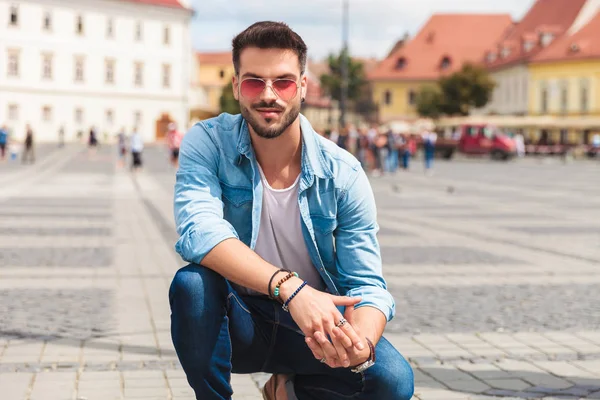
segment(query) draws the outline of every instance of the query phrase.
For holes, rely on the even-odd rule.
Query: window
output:
[[[84,80],[84,58],[80,56],[75,58],[75,82],[83,82]]]
[[[170,86],[171,66],[167,64],[164,64],[163,67],[163,87],[165,88],[169,88]]]
[[[18,26],[18,8],[16,5],[12,5],[10,8],[10,12],[9,23],[10,26]]]
[[[135,63],[134,82],[135,86],[140,87],[143,85],[143,65],[140,61]]]
[[[81,108],[77,108],[76,110],[75,108],[75,122],[78,124],[82,124],[83,122],[83,111]]]
[[[170,28],[167,26],[164,27],[163,36],[163,44],[168,45],[170,44]]]
[[[43,23],[43,29],[46,31],[50,31],[52,28],[52,22],[51,13],[48,11],[47,10],[44,14]]]
[[[108,84],[113,84],[114,82],[114,73],[115,61],[113,60],[106,60],[105,63],[105,82]]]
[[[106,31],[106,37],[109,38],[113,38],[114,36],[114,23],[112,18],[108,18],[107,20]]]
[[[542,33],[540,39],[541,45],[542,47],[546,47],[553,41],[554,37],[555,36],[551,33],[545,32],[547,33]]]
[[[398,59],[396,63],[396,69],[400,70],[404,68],[406,65],[406,58],[404,57],[402,57]]]
[[[416,99],[417,95],[415,91],[414,90],[410,90],[408,94],[408,101],[409,105],[415,105],[416,103]]]
[[[589,110],[589,82],[586,78],[581,81],[580,88],[580,109],[582,113],[587,113]]]
[[[540,111],[542,114],[546,114],[548,110],[548,88],[545,82],[540,83]]]
[[[109,126],[113,124],[114,120],[114,115],[113,110],[106,110],[105,117],[106,115],[106,122]]]
[[[221,79],[225,77],[225,72],[222,68],[219,72],[219,76]]]
[[[143,34],[142,27],[142,23],[138,21],[136,24],[135,39],[137,41],[142,41]]]
[[[139,127],[141,124],[142,118],[142,114],[140,111],[136,111],[134,114],[134,126]]]
[[[444,56],[440,64],[440,68],[443,70],[448,69],[451,65],[451,61],[449,57],[448,56]]]
[[[560,107],[561,113],[566,114],[568,110],[568,82],[564,81],[561,83],[560,102]]]
[[[83,35],[84,33],[84,29],[83,16],[79,15],[78,15],[76,19],[76,33],[79,35]]]
[[[44,106],[42,109],[42,120],[46,122],[48,122],[52,120],[52,108],[49,106]]]
[[[388,90],[387,89],[384,93],[384,104],[387,105],[391,105],[392,101],[392,93]]]
[[[8,107],[8,118],[9,120],[14,121],[18,120],[18,114],[19,108],[18,110],[18,105],[14,104],[9,104]]]
[[[535,46],[535,42],[530,40],[526,40],[523,44],[523,48],[525,52],[530,52]]]
[[[43,79],[52,79],[53,55],[49,54],[45,54],[43,55],[42,56],[42,75]]]
[[[7,64],[7,74],[8,76],[17,77],[19,76],[19,51],[17,50],[8,50]]]
[[[511,49],[508,47],[503,47],[501,51],[501,56],[502,58],[506,58],[509,57],[511,53]]]
[[[492,63],[497,60],[496,59],[497,56],[495,52],[491,51],[487,54],[486,58],[488,63]]]

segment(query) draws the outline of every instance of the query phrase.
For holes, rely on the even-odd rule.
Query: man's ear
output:
[[[232,88],[234,97],[238,102],[239,100],[239,93],[238,88],[239,88],[237,76],[235,73],[232,77]]]
[[[301,100],[303,103],[306,97],[307,89],[307,79],[306,75],[303,75],[301,79],[301,93],[300,91],[301,96]]]

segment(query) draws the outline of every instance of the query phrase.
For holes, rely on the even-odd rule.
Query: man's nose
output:
[[[266,86],[262,92],[261,95],[261,100],[262,100],[266,102],[272,102],[278,99],[278,97],[273,88],[272,84],[266,84]]]

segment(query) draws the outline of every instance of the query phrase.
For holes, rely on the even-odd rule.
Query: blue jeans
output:
[[[304,342],[304,336],[289,314],[282,310],[280,304],[265,297],[240,296],[224,278],[208,268],[197,265],[188,265],[177,272],[170,287],[169,296],[172,314],[171,319],[171,332],[175,348],[188,380],[198,399],[207,400],[219,400],[230,399],[233,393],[230,383],[230,374],[263,372],[295,375],[294,388],[298,400],[407,400],[411,398],[414,390],[414,379],[411,367],[396,349],[383,337],[376,346],[376,364],[359,375],[343,368],[332,369],[316,360]]]

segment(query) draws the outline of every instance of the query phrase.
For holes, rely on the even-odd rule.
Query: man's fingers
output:
[[[327,359],[328,363],[333,360],[337,359],[337,355],[338,355],[336,350],[332,344],[322,332],[315,332],[314,337],[321,347],[324,352]]]
[[[338,306],[352,306],[360,302],[363,298],[359,297],[337,296],[331,295],[332,300],[335,305]]]
[[[347,349],[351,349],[353,346],[353,344],[349,337],[343,333],[340,329],[340,328],[335,327],[332,331],[333,334],[338,341]]]
[[[346,348],[344,346],[343,341],[334,334],[333,330],[338,328],[333,327],[329,333],[330,335],[331,341],[337,353],[338,358],[341,364],[345,367],[349,367],[349,359]]]
[[[305,341],[307,345],[313,354],[316,359],[320,360],[322,359],[324,354],[321,347],[316,341],[309,337],[305,337]]]
[[[350,339],[353,344],[359,351],[365,349],[364,345],[365,346],[360,337],[356,332],[351,324],[347,322],[338,328]]]

